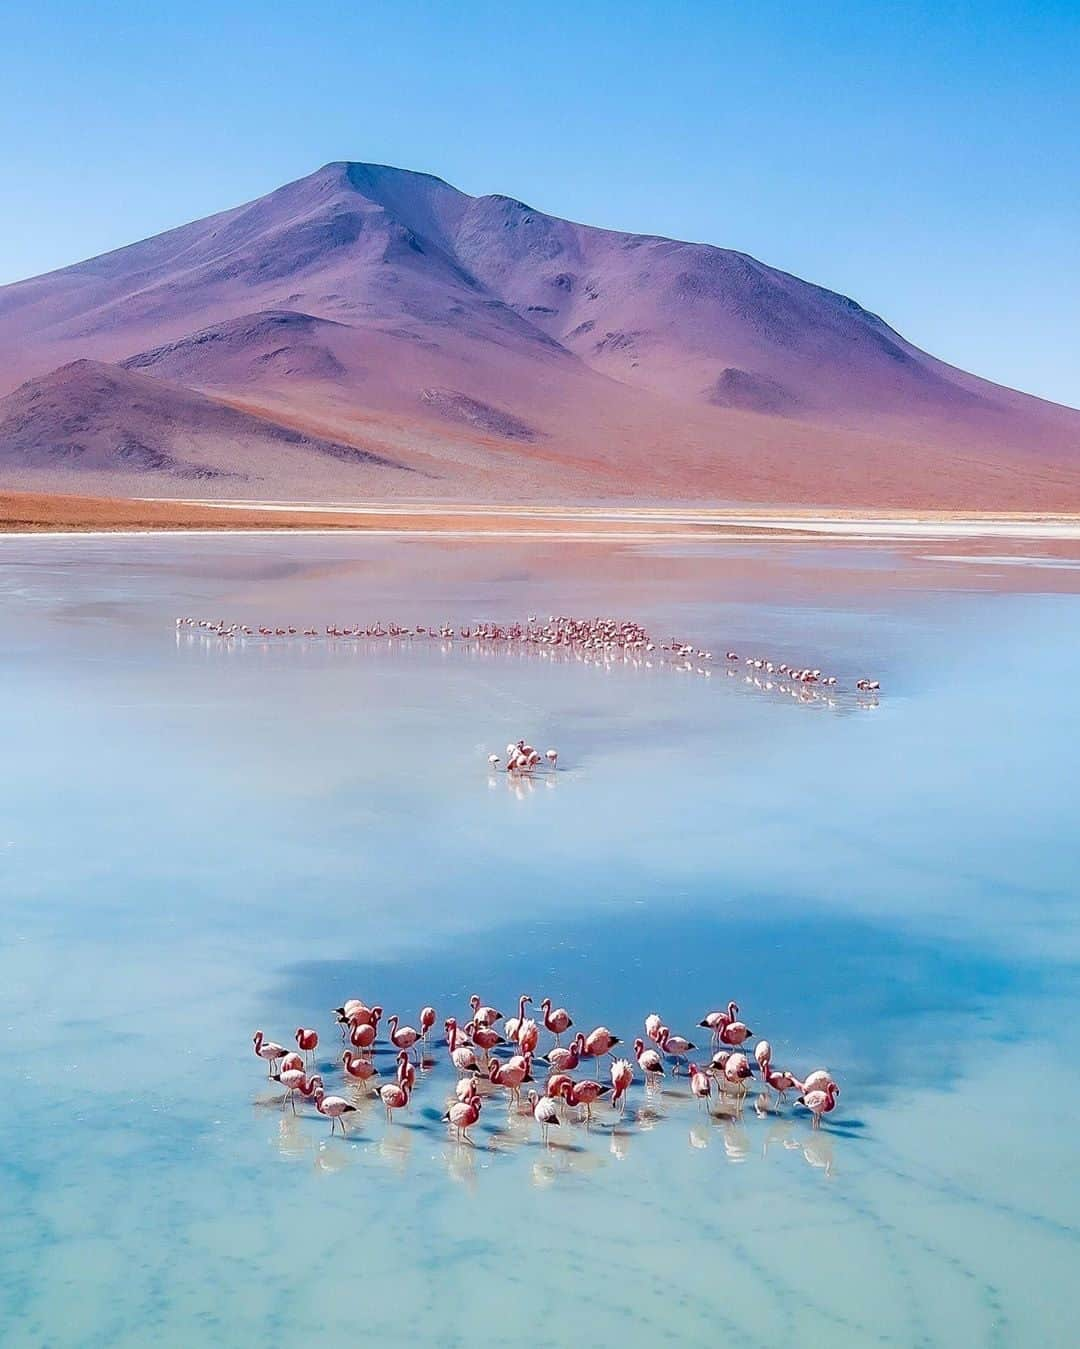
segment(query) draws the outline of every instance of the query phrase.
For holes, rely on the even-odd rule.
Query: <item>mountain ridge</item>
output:
[[[746,500],[749,491],[813,493],[813,500],[870,504],[1080,501],[1080,412],[969,375],[922,351],[864,305],[732,249],[592,227],[549,215],[503,193],[471,197],[435,175],[351,161],[332,161],[315,172],[241,205],[57,271],[0,288],[0,396],[81,356],[112,363],[277,417],[330,425],[343,445],[371,436],[432,476],[489,495],[538,491],[559,452],[574,467],[575,490],[622,490]],[[913,477],[907,484],[895,455],[909,455]],[[0,471],[13,471],[0,440]]]

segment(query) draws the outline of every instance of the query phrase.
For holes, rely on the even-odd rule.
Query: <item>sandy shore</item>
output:
[[[121,499],[30,493],[0,493],[0,533],[220,532],[358,531],[367,534],[457,538],[514,538],[598,540],[680,540],[777,538],[870,541],[959,540],[1034,540],[1063,544],[1080,539],[1080,515],[827,510],[806,508],[702,507],[677,505],[498,506],[469,503],[428,504]]]

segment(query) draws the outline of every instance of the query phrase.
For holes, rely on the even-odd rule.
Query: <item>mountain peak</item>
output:
[[[923,353],[858,303],[729,249],[590,227],[540,211],[507,194],[467,195],[437,176],[380,164],[338,160],[245,204],[60,271],[0,289],[0,391],[83,357],[114,365],[82,367],[86,380],[107,386],[123,364],[126,425],[136,417],[134,373],[180,390],[199,391],[242,409],[271,410],[347,443],[357,427],[376,428],[395,453],[413,447],[416,465],[497,495],[508,474],[543,495],[578,471],[585,489],[747,499],[1013,505],[1080,499],[1080,415],[978,380]],[[105,415],[78,392],[75,366],[52,382],[82,399],[80,415]]]

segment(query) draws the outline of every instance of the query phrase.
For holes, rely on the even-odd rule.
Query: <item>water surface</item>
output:
[[[447,544],[315,538],[0,540],[0,672],[5,773],[0,791],[0,1005],[10,1044],[0,1264],[4,1345],[241,1344],[318,1333],[438,1345],[552,1342],[805,1344],[1066,1345],[1075,1335],[1069,1278],[1080,1254],[1077,1227],[1077,711],[1069,673],[1080,653],[1080,606],[1065,569],[870,548],[794,544],[606,549],[549,544]],[[583,1028],[603,1021],[628,1041],[655,1008],[681,1033],[730,996],[796,1072],[827,1064],[844,1088],[837,1111],[819,1135],[798,1112],[713,1119],[670,1080],[659,1097],[635,1087],[625,1121],[605,1113],[544,1149],[533,1124],[490,1102],[471,1150],[449,1141],[440,1120],[450,1079],[442,1057],[395,1124],[362,1107],[345,1143],[318,1116],[284,1114],[249,1045],[255,1027],[285,1042],[299,1023],[321,1029],[327,1080],[340,1087],[328,1008],[354,994],[415,1019],[423,1002],[460,1016],[473,989],[508,1011],[520,991],[566,1003]],[[437,643],[218,644],[175,634],[179,612],[260,622],[499,620],[546,613],[622,613],[723,652],[728,646],[883,679],[880,704],[802,702],[725,675],[476,652]],[[518,789],[486,772],[486,754],[521,734],[562,751],[558,775]]]

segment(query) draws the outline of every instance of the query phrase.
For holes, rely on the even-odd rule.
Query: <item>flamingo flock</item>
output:
[[[506,745],[505,770],[511,774],[531,774],[545,762],[551,772],[557,771],[558,751],[553,748],[547,749],[542,757],[538,751],[524,739]],[[499,768],[501,761],[499,756],[493,753],[488,756],[488,767],[493,773]]]
[[[459,626],[445,621],[435,625],[413,624],[391,621],[288,625],[249,624],[233,621],[182,616],[174,618],[176,631],[228,643],[392,640],[401,643],[432,641],[477,650],[517,650],[554,656],[571,656],[608,665],[615,660],[651,668],[656,665],[709,678],[712,673],[713,652],[677,637],[658,642],[639,621],[609,617],[580,618],[551,615],[544,623],[531,614],[525,621],[502,624],[483,621]],[[748,682],[769,681],[769,685],[802,694],[802,701],[821,699],[821,691],[836,691],[840,678],[815,667],[758,656],[741,657],[735,650],[725,652],[729,677],[735,674],[734,664],[744,671]],[[864,677],[855,681],[854,688],[861,693],[878,692],[881,682]]]
[[[736,1001],[706,1013],[696,1025],[699,1043],[673,1031],[659,1012],[649,1012],[629,1047],[605,1025],[579,1030],[570,1012],[547,996],[537,1004],[523,992],[509,1016],[474,993],[460,1015],[445,1015],[437,1042],[438,1015],[432,1005],[421,1008],[415,1026],[355,997],[333,1009],[343,1046],[340,1058],[343,1094],[328,1094],[322,1074],[337,1069],[331,1060],[317,1072],[318,1031],[300,1026],[294,1033],[295,1050],[255,1032],[253,1052],[267,1066],[268,1078],[284,1087],[281,1108],[307,1102],[346,1138],[349,1117],[359,1112],[365,1099],[379,1098],[388,1124],[408,1108],[425,1079],[434,1080],[441,1050],[454,1083],[442,1102],[441,1119],[456,1142],[477,1146],[473,1131],[484,1109],[504,1098],[508,1114],[532,1116],[544,1144],[550,1144],[551,1131],[593,1125],[595,1111],[607,1111],[607,1124],[655,1116],[657,1103],[681,1093],[717,1118],[738,1118],[754,1082],[761,1083],[754,1111],[761,1116],[781,1114],[789,1091],[797,1093],[795,1104],[808,1111],[814,1131],[835,1108],[841,1089],[828,1069],[818,1068],[801,1077],[774,1064],[771,1042],[761,1038],[749,1049],[754,1033],[742,1019]],[[685,1074],[687,1094],[664,1084],[669,1074],[673,1080]],[[392,1067],[377,1064],[377,1055],[392,1056]],[[639,1081],[645,1096],[632,1106]]]

